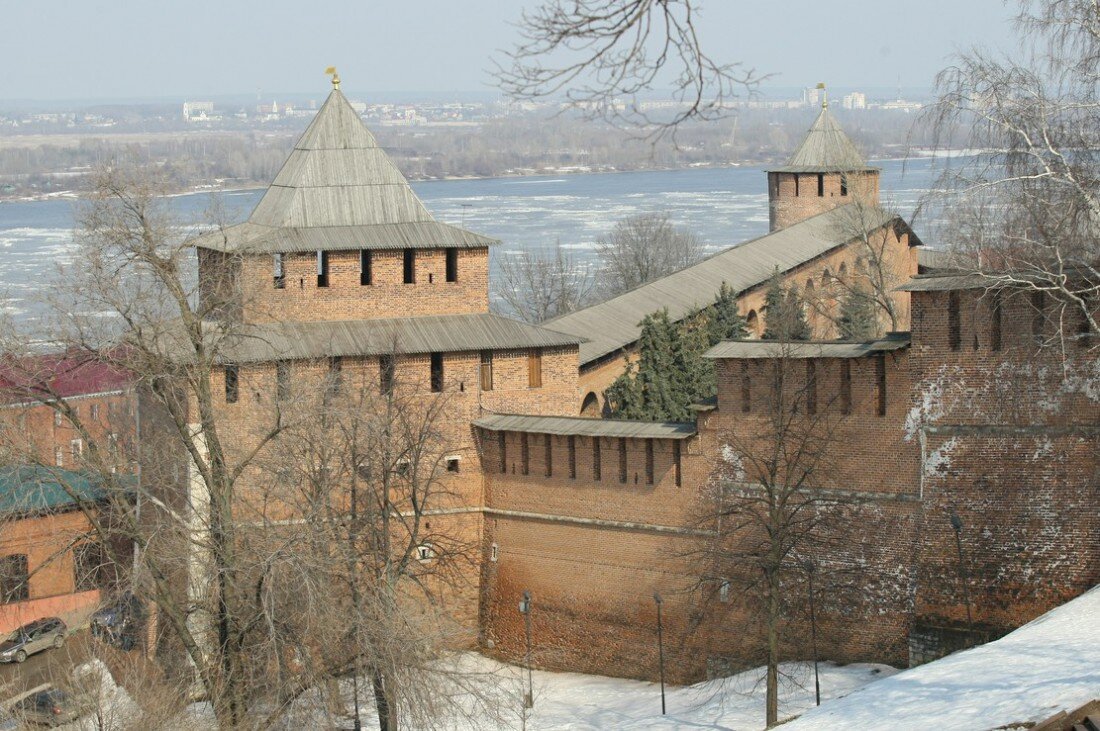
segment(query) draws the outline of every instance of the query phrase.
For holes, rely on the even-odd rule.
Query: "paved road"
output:
[[[72,668],[90,659],[92,654],[93,642],[87,629],[78,631],[69,637],[61,649],[49,649],[33,655],[22,664],[10,663],[0,664],[0,706],[6,701],[44,683],[58,684],[67,678]]]

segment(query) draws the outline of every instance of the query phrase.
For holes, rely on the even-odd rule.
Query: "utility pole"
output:
[[[653,596],[656,605],[657,613],[657,631],[659,658],[659,668],[661,695],[661,711],[662,715],[666,715],[665,680],[663,646],[662,602],[662,599],[656,591]]]
[[[533,708],[533,689],[531,659],[531,597],[530,592],[525,590],[523,593],[521,602],[519,604],[519,611],[524,615],[525,625],[526,645],[525,662],[527,673],[527,689],[524,695],[524,709],[529,709]]]

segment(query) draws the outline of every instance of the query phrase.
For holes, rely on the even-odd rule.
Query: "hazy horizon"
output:
[[[519,39],[514,25],[522,8],[535,6],[538,1],[457,3],[452,0],[409,0],[403,3],[332,1],[320,7],[282,0],[240,0],[230,3],[202,0],[169,6],[121,0],[109,4],[0,0],[0,11],[7,27],[6,72],[0,83],[0,101],[54,101],[111,102],[322,94],[329,88],[322,69],[337,65],[349,97],[496,93],[489,72],[494,54]],[[809,0],[754,5],[734,0],[703,0],[697,27],[706,49],[718,61],[737,62],[774,75],[768,89],[797,89],[824,80],[833,89],[927,89],[954,52],[979,44],[1001,49],[1010,46],[1012,9],[999,0],[929,0],[917,8],[909,3],[854,0],[832,6]]]

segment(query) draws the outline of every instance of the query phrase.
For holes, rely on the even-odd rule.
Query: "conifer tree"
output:
[[[860,286],[856,285],[846,292],[840,303],[840,313],[836,323],[841,339],[861,341],[873,339],[879,335],[879,325],[877,315],[877,309],[873,297]]]
[[[766,328],[762,339],[786,341],[810,339],[812,332],[806,317],[804,300],[796,287],[784,288],[777,268],[771,280],[765,299],[765,320]]]
[[[724,281],[714,302],[709,309],[707,320],[707,328],[708,344],[713,345],[725,339],[741,339],[746,337],[747,331],[745,319],[740,313],[737,298],[737,293]]]

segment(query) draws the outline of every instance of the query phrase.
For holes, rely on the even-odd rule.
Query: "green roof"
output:
[[[0,467],[0,514],[64,511],[76,507],[80,501],[96,502],[105,498],[106,492],[100,475],[90,472],[81,472],[41,466]]]

